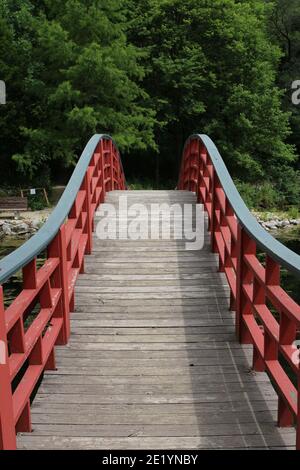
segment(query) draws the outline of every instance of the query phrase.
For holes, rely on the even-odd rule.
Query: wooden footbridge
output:
[[[127,191],[119,153],[110,136],[97,135],[90,140],[57,207],[41,230],[20,248],[0,262],[0,400],[0,449],[229,449],[261,449],[300,448],[300,382],[298,354],[295,344],[300,326],[300,308],[280,286],[280,268],[300,276],[300,258],[266,233],[251,215],[239,195],[214,144],[207,136],[195,135],[188,140],[184,149],[178,189],[174,191]],[[115,210],[104,217],[96,208],[119,208],[120,196],[125,196],[129,207],[151,207],[155,204],[182,208],[199,203],[203,212],[204,247],[187,251],[187,237],[178,233],[176,237],[168,237],[166,225],[156,238],[126,239],[124,234],[133,222],[133,213]],[[22,290],[9,305],[5,301],[6,281],[21,270],[23,274]],[[97,230],[106,218],[108,233],[117,228],[115,239],[103,239]],[[170,224],[176,233],[176,214]],[[190,222],[195,222],[195,210]]]

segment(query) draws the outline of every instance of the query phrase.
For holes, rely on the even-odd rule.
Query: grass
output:
[[[166,180],[162,182],[161,182],[157,185],[155,181],[151,179],[129,178],[127,181],[127,185],[128,189],[133,190],[174,190],[176,186],[176,182],[172,180]]]
[[[288,219],[288,220],[293,219],[300,219],[300,212],[298,208],[299,207],[293,206],[286,210],[278,210],[275,208],[269,210],[253,209],[253,214],[259,216],[261,220],[265,222],[278,218],[281,220]]]
[[[153,181],[149,180],[145,180],[143,181],[139,179],[135,179],[135,178],[127,181],[127,185],[128,189],[133,190],[153,190],[155,187],[155,185]]]

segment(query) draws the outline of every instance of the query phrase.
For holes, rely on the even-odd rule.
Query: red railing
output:
[[[280,273],[281,266],[300,278],[300,257],[286,248],[265,231],[249,212],[236,189],[217,149],[210,139],[203,135],[194,135],[186,143],[183,156],[178,189],[194,191],[199,201],[203,204],[208,215],[212,249],[219,257],[219,270],[225,273],[231,292],[230,308],[236,311],[236,335],[241,344],[253,344],[253,370],[258,371],[266,371],[271,379],[279,398],[278,407],[278,426],[285,427],[297,424],[297,449],[300,449],[300,379],[298,354],[294,344],[300,327],[300,307],[281,286]],[[265,255],[265,261],[257,252],[257,247]]]
[[[104,198],[106,192],[116,189],[125,189],[125,181],[119,153],[113,141],[107,136],[94,136],[85,150],[59,204],[42,230],[18,250],[1,261],[0,266],[1,283],[21,267],[23,283],[21,292],[5,310],[4,306],[3,289],[0,285],[0,449],[16,449],[16,432],[31,432],[30,400],[44,370],[55,370],[55,345],[63,345],[67,343],[70,335],[70,314],[74,309],[74,287],[78,275],[84,272],[84,256],[92,251],[93,216],[95,211]],[[46,253],[41,266],[37,264],[37,257],[41,247],[46,248]],[[24,253],[28,259],[24,260]]]

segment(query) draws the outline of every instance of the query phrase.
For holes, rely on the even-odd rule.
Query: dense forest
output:
[[[96,132],[106,132],[114,137],[122,153],[128,178],[151,181],[158,187],[175,185],[184,140],[193,132],[208,133],[217,144],[248,205],[266,207],[300,205],[300,107],[292,103],[292,83],[300,78],[300,0],[65,0],[2,0],[0,4],[0,79],[7,83],[7,104],[0,107],[0,132],[1,186],[36,185],[50,186],[69,175],[89,137]]]

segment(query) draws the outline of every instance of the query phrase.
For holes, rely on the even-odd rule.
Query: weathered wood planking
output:
[[[239,345],[235,340],[233,314],[228,309],[229,292],[224,275],[217,272],[218,260],[210,251],[208,234],[202,251],[185,251],[184,240],[101,241],[94,238],[94,252],[85,260],[85,273],[79,279],[76,289],[76,310],[72,317],[72,335],[68,347],[57,347],[57,371],[46,372],[32,407],[33,434],[18,435],[19,449],[123,449],[164,448],[197,449],[294,448],[295,433],[293,428],[277,429],[276,423],[277,397],[265,373],[252,373],[251,368],[252,347]],[[195,203],[195,196],[190,193],[178,191],[138,191],[126,193],[130,203],[146,203],[148,208],[153,203]],[[118,191],[107,194],[107,201],[117,206],[118,196],[125,194]]]

